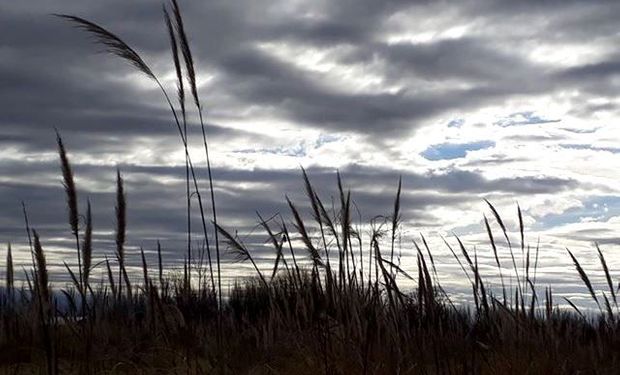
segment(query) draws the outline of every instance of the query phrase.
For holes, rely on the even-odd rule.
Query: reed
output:
[[[226,241],[230,249],[231,253],[235,256],[236,260],[241,262],[249,260],[250,261],[258,276],[265,286],[269,285],[267,281],[258,267],[255,261],[250,252],[247,248],[241,241],[221,227],[217,226],[217,230],[222,234]]]
[[[116,228],[115,234],[116,252],[116,256],[119,267],[118,286],[118,292],[119,298],[121,298],[123,281],[124,280],[126,286],[128,297],[131,298],[131,285],[125,265],[125,252],[126,228],[126,201],[123,182],[123,178],[121,177],[120,170],[117,169],[116,190],[116,204],[115,208]]]
[[[36,288],[37,294],[41,303],[44,307],[44,310],[48,310],[51,302],[49,286],[49,282],[46,258],[41,245],[38,233],[33,230],[34,246],[34,254],[36,262]]]
[[[587,288],[594,302],[595,302],[601,313],[603,313],[600,303],[597,297],[591,282],[587,274],[579,262],[570,250],[566,249],[582,281]]]
[[[604,256],[598,244],[595,245],[603,271],[604,273],[608,288],[617,311],[618,311],[618,305],[616,292],[610,271]]]
[[[491,210],[496,220],[500,227],[506,241],[510,255],[517,283],[517,288],[516,292],[515,304],[518,305],[523,301],[523,294],[519,272],[516,262],[511,242],[505,225],[501,217],[498,212],[495,208],[489,201],[485,199],[485,201]]]
[[[217,267],[218,289],[218,300],[221,305],[222,299],[221,268],[221,260],[218,235],[219,232],[218,227],[217,213],[212,171],[208,144],[201,103],[198,93],[197,80],[193,57],[181,14],[177,0],[172,0],[172,6],[175,19],[175,24],[180,43],[180,47],[185,64],[187,77],[189,82],[194,103],[199,116],[202,137],[205,154],[210,195],[212,212],[212,219],[215,230],[214,237]],[[210,253],[208,239],[205,238],[208,253]]]
[[[7,296],[9,300],[9,303],[12,303],[14,299],[14,274],[13,261],[12,250],[10,242],[7,245],[6,268],[5,280],[5,284],[7,289]]]
[[[65,191],[68,210],[68,218],[71,230],[75,240],[77,253],[78,269],[79,276],[78,281],[80,293],[84,295],[84,286],[82,264],[82,257],[79,238],[79,216],[77,200],[77,191],[74,181],[72,169],[60,134],[56,132],[57,139],[58,151],[60,156],[63,184]]]
[[[35,282],[36,285],[35,292],[38,310],[38,316],[40,327],[42,340],[46,356],[46,367],[48,375],[58,374],[57,361],[54,346],[51,320],[52,320],[53,309],[51,295],[49,285],[49,279],[46,258],[37,232],[33,230],[32,233],[34,240],[33,244],[34,256],[36,263]]]
[[[185,88],[182,70],[179,55],[178,37],[171,20],[168,10],[164,5],[163,11],[170,44],[170,48],[174,64],[177,81],[177,100],[179,104],[183,126],[183,135],[187,143],[189,143],[189,135],[187,125],[187,117],[185,101]],[[187,217],[187,259],[192,260],[192,249],[191,244],[192,238],[191,229],[192,231],[191,210],[190,177],[189,160],[186,154],[185,159],[186,187],[186,201],[187,209],[186,213]],[[188,265],[188,278],[191,279],[191,261]]]
[[[111,289],[112,295],[115,299],[120,299],[120,295],[117,291],[116,285],[113,272],[109,261],[106,255],[105,257],[105,263],[107,272],[108,280],[108,285]]]
[[[173,117],[174,123],[181,139],[186,159],[188,164],[194,187],[194,192],[197,198],[205,242],[208,242],[208,233],[202,200],[202,196],[198,187],[198,180],[196,175],[191,157],[188,150],[188,142],[183,127],[168,93],[155,74],[138,53],[120,38],[113,33],[102,27],[92,22],[76,16],[60,14],[55,15],[70,22],[79,29],[83,30],[94,37],[96,43],[103,45],[109,53],[118,57],[127,62],[139,71],[154,81],[164,97],[165,101],[169,108]],[[216,287],[214,279],[210,251],[208,253],[211,281],[214,291]]]
[[[91,207],[90,200],[87,202],[86,223],[84,234],[82,248],[82,254],[83,258],[82,263],[83,269],[82,273],[83,277],[83,281],[85,290],[88,290],[90,285],[89,281],[92,264],[92,237],[93,229]]]

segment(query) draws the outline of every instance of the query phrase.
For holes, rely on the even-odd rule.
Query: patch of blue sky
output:
[[[614,216],[620,215],[620,196],[592,196],[583,201],[583,206],[571,208],[560,214],[550,214],[539,219],[533,226],[534,229],[541,230],[547,229],[566,224],[583,222],[585,220],[605,221]]]
[[[314,145],[315,148],[318,148],[326,144],[335,142],[343,139],[344,138],[336,135],[324,134],[320,134]]]
[[[532,111],[527,111],[523,112],[518,112],[510,114],[509,116],[495,122],[493,124],[501,127],[505,127],[536,124],[552,123],[556,123],[562,121],[559,119],[549,119],[541,117],[537,115]]]
[[[455,143],[447,143],[432,145],[425,150],[420,154],[426,159],[434,161],[439,160],[448,160],[462,158],[466,156],[467,152],[490,148],[495,146],[495,142],[491,141],[477,141],[479,142],[463,143],[459,144]]]
[[[455,119],[451,121],[446,125],[450,128],[460,128],[463,124],[464,126],[465,121],[464,119]]]

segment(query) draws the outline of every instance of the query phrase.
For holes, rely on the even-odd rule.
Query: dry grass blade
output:
[[[341,206],[344,206],[345,202],[345,198],[344,191],[342,183],[342,179],[340,174],[338,170],[337,172],[337,184],[340,198]]]
[[[524,225],[523,221],[522,212],[519,205],[517,204],[518,217],[519,225],[520,238],[521,248],[522,253],[524,252],[525,246],[524,229]]]
[[[60,134],[56,131],[58,150],[61,162],[61,167],[63,179],[63,185],[65,190],[69,215],[69,222],[72,233],[75,239],[77,253],[79,280],[79,288],[83,293],[82,253],[81,255],[79,236],[79,216],[77,200],[77,191],[75,185],[73,174],[63,142]]]
[[[433,283],[423,254],[418,247],[417,252],[418,256],[417,258],[419,277],[419,283],[424,286],[421,295],[423,297],[424,303],[428,312],[433,304],[434,296]],[[438,285],[441,291],[443,289]],[[449,302],[449,297],[446,296]]]
[[[520,240],[521,248],[522,259],[523,259],[525,250],[525,245],[524,226],[522,212],[519,205],[517,204],[518,219],[519,225]],[[525,279],[523,280],[524,286],[523,284],[522,290],[526,289],[527,285],[526,286],[529,276],[529,245],[528,248],[528,253],[527,255],[525,269],[523,273]],[[522,305],[523,303],[523,294],[522,296]]]
[[[112,296],[116,298],[117,294],[116,285],[113,273],[108,259],[106,255],[105,257],[105,262],[107,273],[108,278],[108,282],[112,292]]]
[[[460,249],[465,258],[469,265],[473,272],[476,269],[464,245],[460,239],[457,235],[453,234],[458,243]]]
[[[408,279],[414,281],[416,280],[398,265],[386,259],[382,259],[380,260],[387,264],[393,269],[394,269],[399,273],[403,275]]]
[[[163,9],[164,17],[168,33],[172,55],[175,68],[175,72],[177,77],[177,94],[179,103],[181,107],[181,112],[185,114],[185,93],[181,66],[179,56],[179,49],[173,26],[171,21],[170,16],[165,6]]]
[[[394,260],[394,255],[396,235],[397,230],[400,223],[400,203],[402,184],[402,175],[399,179],[398,184],[397,191],[394,203],[393,213],[391,219],[391,247],[390,260],[393,264]]]
[[[304,223],[297,209],[287,196],[286,198],[287,202],[293,214],[295,221],[294,225],[300,235],[302,240],[308,251],[313,261],[316,266],[324,266],[320,255],[318,251],[314,245],[307,231]]]
[[[421,232],[420,235],[421,239],[426,251],[432,266],[434,276],[437,280],[437,271],[433,255],[423,234]],[[416,242],[414,240],[413,242],[418,252],[421,252]]]
[[[26,206],[24,201],[21,202],[25,226],[25,228],[28,240],[29,248],[31,255],[33,268],[35,265],[34,252],[29,221]]]
[[[474,246],[474,266],[475,264],[474,272],[480,292],[482,302],[483,310],[487,316],[489,312],[489,306],[487,297],[487,293],[485,288],[483,279],[480,273],[476,248]]]
[[[599,302],[590,280],[587,274],[573,254],[569,249],[566,249],[574,264],[579,275],[583,282],[586,286],[591,296],[597,305],[602,314],[601,306]]]
[[[261,280],[265,286],[268,286],[266,280],[257,266],[254,260],[249,251],[243,244],[227,231],[220,226],[216,225],[217,230],[224,236],[225,241],[238,261],[243,261],[250,260],[258,275]]]
[[[117,168],[117,176],[116,205],[115,209],[116,219],[116,230],[115,234],[116,250],[116,255],[119,265],[119,286],[118,284],[119,298],[122,293],[122,279],[124,278],[128,294],[131,295],[131,288],[130,283],[125,266],[125,251],[124,246],[126,238],[126,199],[124,189],[123,179],[120,172]]]
[[[383,277],[386,290],[392,311],[396,311],[397,305],[393,293],[399,298],[398,300],[402,302],[401,298],[401,294],[393,275],[386,269],[384,265],[385,261],[381,254],[379,244],[377,240],[373,240],[373,244],[375,255],[376,260],[377,258],[377,264],[381,271]],[[373,238],[377,238],[377,237],[373,235]]]
[[[91,205],[89,200],[87,204],[86,225],[82,247],[83,263],[82,261],[83,271],[83,276],[84,286],[88,289],[89,281],[89,277],[91,269],[92,263],[92,230],[93,232],[92,222]]]
[[[55,15],[59,17],[68,20],[78,28],[84,30],[94,37],[96,42],[105,46],[106,48],[106,52],[116,55],[126,61],[152,79],[157,80],[154,74],[148,66],[138,54],[138,53],[117,36],[104,28],[88,20],[73,15],[57,14]]]
[[[501,229],[508,244],[510,246],[511,244],[506,227],[498,212],[495,208],[489,201],[485,199],[486,204],[487,203],[491,210],[496,220],[500,226]]]
[[[546,317],[548,320],[552,317],[553,311],[553,293],[551,289],[552,288],[546,287],[545,292],[545,309]]]
[[[43,304],[47,305],[50,301],[49,280],[47,267],[46,258],[40,242],[39,236],[37,232],[33,230],[34,246],[34,254],[36,262],[36,271],[37,291],[41,301]]]
[[[187,118],[185,104],[185,96],[184,81],[179,56],[179,49],[177,39],[174,28],[171,21],[170,16],[165,6],[163,6],[164,17],[168,33],[170,44],[177,80],[177,98],[180,106],[183,125],[183,135],[185,142],[189,142],[189,135],[187,129]],[[190,182],[190,173],[188,156],[186,155],[185,165],[186,173],[186,184],[187,228],[187,258],[191,260],[192,256],[191,237],[192,239],[191,220],[191,205]],[[189,262],[188,278],[191,279],[191,262]]]
[[[568,298],[564,297],[564,299],[573,309],[581,318],[585,319],[585,316],[577,306],[571,301]]]
[[[201,108],[198,96],[194,63],[186,32],[185,33],[184,25],[179,6],[177,0],[172,0],[172,5],[175,22],[176,30],[179,37],[180,47],[184,60],[185,61],[187,77],[190,84],[191,91],[197,108]]]
[[[63,179],[63,184],[67,199],[67,204],[69,211],[69,221],[72,232],[75,236],[78,233],[79,221],[77,198],[77,192],[74,181],[73,174],[62,139],[57,132],[57,138],[58,150],[61,162],[61,166]]]
[[[598,244],[595,244],[598,254],[605,276],[611,295],[613,300],[616,307],[618,306],[617,299],[615,291],[610,273],[607,263],[601,250]]]
[[[339,242],[337,231],[334,222],[325,208],[321,200],[320,200],[317,195],[317,199],[316,201],[318,205],[320,211],[321,217],[321,222],[325,224],[330,233],[334,237],[337,242],[337,247],[339,248],[340,247]]]
[[[537,244],[535,252],[534,270],[533,282],[535,286],[536,284],[537,273],[538,267],[538,260],[540,245],[540,236],[537,241]]]
[[[189,43],[178,3],[176,0],[171,0],[175,22],[176,31],[178,36],[180,47],[185,63],[187,76],[194,101],[196,107],[199,115],[206,161],[212,212],[212,220],[215,230],[214,240],[216,253],[218,299],[220,307],[222,304],[221,260],[220,257],[219,240],[218,235],[220,232],[217,228],[218,222],[215,195],[212,172],[209,154],[209,149],[206,134],[202,111],[197,89],[197,81],[193,59]],[[205,227],[205,239],[207,246],[210,266],[211,268],[211,258]],[[214,288],[215,284],[213,281],[213,271],[211,271],[211,275]],[[202,214],[202,205],[199,197],[199,203]],[[196,186],[196,191],[199,196],[197,187]]]
[[[493,235],[486,215],[484,215],[484,220],[485,226],[491,245],[494,257],[498,270],[500,276],[500,280],[502,287],[503,303],[506,304],[506,290],[503,275],[500,259],[499,258],[497,249]]]
[[[163,291],[164,286],[163,267],[162,253],[161,249],[161,245],[159,241],[157,241],[157,246],[158,266],[158,275],[159,279],[160,287]]]
[[[495,208],[489,201],[485,199],[486,204],[487,203],[491,210],[502,231],[508,245],[514,272],[517,280],[517,287],[515,303],[523,302],[523,292],[520,278],[518,269],[512,248],[512,245],[509,238],[508,232],[505,225],[498,212]]]
[[[325,253],[326,263],[328,272],[328,276],[331,280],[331,268],[329,250],[325,234],[324,225],[324,220],[322,216],[327,216],[325,212],[325,215],[320,214],[325,211],[323,205],[320,200],[311,183],[305,169],[301,167],[306,193],[311,204],[313,217],[318,224]],[[328,228],[333,225],[327,217],[327,224]],[[336,231],[333,227],[329,230]]]
[[[143,275],[143,281],[144,283],[143,287],[146,291],[149,285],[148,268],[148,267],[144,251],[142,247],[140,249],[142,265]]]
[[[282,237],[281,241],[277,244],[276,249],[277,253],[275,263],[274,261],[274,266],[272,271],[271,278],[273,280],[277,274],[280,262],[283,257],[282,246],[284,242],[284,237]]]
[[[238,240],[231,234],[219,225],[218,224],[217,228],[224,237],[227,244],[231,252],[235,257],[236,261],[242,262],[250,259],[251,256],[247,248]]]
[[[80,290],[80,283],[78,278],[73,271],[69,266],[66,261],[63,261],[63,266],[64,264],[65,268],[69,274],[70,278],[72,281],[74,285],[77,290]]]
[[[116,205],[115,209],[116,223],[116,231],[115,238],[117,254],[124,261],[124,245],[126,238],[126,196],[125,198],[123,179],[120,173],[120,170],[117,169],[116,194]]]
[[[471,285],[473,282],[467,270],[456,253],[451,246],[443,236],[441,236],[442,239],[444,243],[448,248],[455,259],[458,263]],[[471,265],[471,260],[470,263]]]
[[[14,275],[13,260],[11,244],[8,242],[6,261],[6,270],[5,279],[7,290],[8,288],[9,297],[12,297],[14,285]]]
[[[345,258],[346,272],[348,277],[353,276],[349,269],[349,254],[353,255],[352,252],[351,246],[350,246],[352,230],[351,223],[351,194],[348,190],[344,204],[341,208],[341,214],[340,212],[341,222],[342,238],[343,250]]]
[[[52,317],[52,303],[49,285],[49,277],[45,255],[37,232],[33,230],[34,244],[34,257],[36,261],[36,271],[35,275],[36,289],[36,296],[38,300],[39,323],[42,329],[42,340],[45,348],[47,367],[47,374],[58,374],[57,363],[54,352],[54,345],[51,336],[50,321]]]
[[[431,262],[431,264],[433,271],[433,277],[437,288],[442,294],[452,309],[456,311],[456,307],[450,298],[448,294],[439,282],[439,278],[433,258],[429,247],[424,237],[421,233],[420,235],[423,243]],[[418,254],[418,260],[422,268],[422,274],[419,275],[419,278],[425,280],[424,285],[433,285],[432,280],[423,254],[421,249],[418,245],[416,241],[413,241],[414,246]],[[420,269],[418,271],[420,274]]]
[[[298,281],[302,280],[301,279],[301,272],[297,262],[295,254],[290,237],[290,234],[285,223],[283,219],[281,219],[281,232],[283,235],[284,240],[287,242],[295,270],[295,273]]]
[[[607,314],[609,320],[613,323],[614,319],[614,315],[612,307],[610,302],[606,294],[603,291],[602,296],[603,294],[604,303]]]
[[[279,242],[276,235],[274,234],[266,220],[264,220],[262,216],[257,212],[259,218],[260,224],[266,231],[273,246],[276,251],[276,259],[274,263],[273,271],[272,272],[271,279],[274,279],[277,273],[278,267],[281,260],[284,260],[283,253],[282,249],[284,241],[284,236]]]
[[[322,222],[319,208],[317,200],[317,196],[307,174],[306,170],[301,166],[302,176],[304,181],[304,185],[306,192],[306,194],[311,204],[313,217],[318,224]]]

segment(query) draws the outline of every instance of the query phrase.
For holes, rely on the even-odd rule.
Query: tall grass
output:
[[[115,277],[109,258],[97,263],[92,260],[103,256],[93,247],[91,206],[87,204],[82,249],[83,280],[89,291],[87,308],[78,308],[74,292],[80,293],[78,281],[63,289],[53,288],[39,234],[28,227],[33,239],[33,271],[24,274],[29,286],[17,290],[13,300],[5,299],[0,308],[0,323],[7,328],[0,336],[0,347],[9,351],[19,341],[30,359],[18,356],[0,357],[1,371],[24,371],[37,368],[48,373],[99,373],[114,371],[209,373],[261,373],[265,372],[346,374],[353,373],[469,373],[614,373],[620,361],[614,353],[620,348],[616,283],[601,248],[596,249],[608,292],[599,292],[575,255],[568,251],[577,275],[599,308],[598,314],[586,313],[569,300],[574,312],[559,307],[549,286],[538,292],[534,278],[538,261],[531,262],[528,244],[521,245],[524,252],[501,254],[488,220],[483,224],[489,235],[490,251],[500,273],[499,259],[505,255],[524,268],[513,267],[512,276],[520,270],[531,292],[508,297],[512,292],[501,282],[502,291],[489,287],[489,272],[482,273],[476,248],[472,252],[458,236],[456,249],[444,240],[471,285],[471,305],[456,304],[441,283],[434,256],[425,236],[414,242],[415,266],[400,263],[395,255],[403,250],[395,239],[399,224],[401,182],[398,187],[391,215],[374,217],[368,232],[361,232],[352,218],[353,198],[338,175],[338,193],[342,198],[340,208],[328,211],[305,170],[301,172],[308,202],[303,206],[287,198],[290,214],[265,218],[258,214],[259,223],[276,256],[268,274],[257,261],[253,249],[221,226],[216,227],[224,239],[230,255],[251,264],[257,277],[235,282],[222,304],[210,284],[190,283],[175,269],[165,269],[161,245],[153,250],[157,257],[157,272],[150,269],[146,249],[140,249],[141,276],[132,275],[125,266],[130,256],[125,250],[127,205],[123,177],[116,171],[116,262],[119,268]],[[510,232],[496,209],[488,203],[504,237]],[[12,265],[12,253],[7,254],[7,285],[14,287]],[[94,285],[88,277],[98,269],[104,277]],[[401,289],[402,278],[414,283],[414,289]],[[519,235],[525,243],[523,224],[519,224]],[[287,229],[292,222],[295,234]],[[330,262],[329,254],[339,262]]]
[[[355,201],[339,172],[336,177],[337,203],[326,205],[313,185],[306,169],[301,171],[307,202],[295,202],[286,196],[289,213],[265,218],[258,212],[258,223],[274,251],[275,261],[266,269],[259,261],[256,251],[218,222],[211,163],[193,59],[178,3],[173,0],[163,11],[177,82],[177,109],[163,85],[141,56],[118,36],[96,24],[75,16],[60,16],[94,36],[96,40],[156,83],[170,110],[184,150],[187,235],[184,266],[165,269],[163,248],[140,249],[141,276],[135,275],[126,267],[135,255],[127,252],[127,200],[123,176],[116,170],[115,255],[112,259],[95,246],[91,205],[87,200],[84,227],[80,227],[78,191],[67,152],[59,133],[57,139],[70,233],[76,242],[78,274],[65,262],[72,283],[61,289],[51,281],[41,237],[31,228],[25,204],[21,203],[33,267],[16,276],[11,245],[7,246],[5,281],[8,297],[0,300],[0,373],[179,373],[420,374],[554,374],[581,373],[614,374],[620,366],[620,331],[616,281],[599,246],[595,246],[608,291],[599,291],[575,254],[567,249],[567,255],[599,312],[595,314],[580,310],[572,301],[566,300],[573,311],[559,306],[549,285],[541,291],[536,279],[539,249],[528,244],[521,208],[517,206],[519,244],[512,243],[510,230],[494,205],[487,201],[492,220],[482,217],[501,290],[493,284],[493,275],[479,264],[480,248],[470,249],[459,236],[443,241],[469,283],[472,304],[457,304],[441,282],[435,255],[423,234],[418,241],[402,241],[402,179],[398,181],[391,213],[364,223],[354,218]],[[208,228],[199,182],[189,150],[190,129],[187,118],[185,87],[191,94],[199,120],[207,170],[213,229]],[[223,300],[220,245],[238,262],[249,262],[256,276],[235,281]],[[191,234],[192,205],[189,197],[196,195],[205,245],[194,252]],[[497,227],[507,246],[504,254],[496,239]],[[403,251],[413,254],[414,264],[404,264]],[[156,255],[157,271],[149,266],[149,253]],[[500,259],[509,257],[512,268],[505,269]],[[208,274],[204,275],[203,254],[207,257]],[[505,282],[515,276],[516,286]],[[414,287],[402,288],[405,279]],[[19,289],[15,280],[26,279]],[[215,269],[211,248],[215,250]]]

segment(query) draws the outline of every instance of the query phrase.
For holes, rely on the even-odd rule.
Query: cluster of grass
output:
[[[471,285],[471,306],[456,305],[440,283],[433,254],[425,239],[412,243],[417,265],[415,275],[401,269],[397,237],[400,226],[400,182],[390,215],[372,220],[365,235],[353,221],[354,203],[338,175],[338,202],[326,206],[302,169],[310,219],[289,199],[291,220],[258,217],[277,257],[269,273],[257,265],[251,248],[218,224],[207,143],[192,56],[176,0],[164,12],[177,79],[177,109],[159,80],[140,56],[120,38],[92,22],[73,16],[62,16],[92,34],[114,54],[126,60],[156,82],[170,108],[185,151],[188,228],[187,251],[182,272],[166,272],[158,246],[158,266],[149,265],[141,252],[142,276],[138,282],[126,271],[127,255],[125,251],[126,209],[123,178],[117,173],[115,258],[93,264],[92,224],[90,203],[82,221],[72,169],[61,137],[57,139],[67,203],[70,233],[75,239],[77,270],[65,264],[72,286],[59,290],[51,288],[43,243],[24,211],[33,267],[25,272],[25,285],[17,288],[10,245],[6,260],[5,294],[0,297],[0,371],[4,373],[132,373],[399,374],[520,374],[617,373],[620,363],[620,330],[617,290],[601,250],[597,251],[610,290],[598,293],[575,256],[567,252],[599,311],[596,315],[585,314],[569,301],[573,310],[560,310],[550,287],[541,291],[536,282],[538,249],[526,245],[522,215],[518,210],[520,243],[513,246],[502,218],[489,202],[489,208],[509,247],[510,265],[501,264],[490,221],[484,220],[502,288],[497,293],[480,274],[477,253],[470,252],[457,237],[458,249],[446,244]],[[211,219],[205,212],[193,163],[189,152],[185,89],[187,81],[200,121],[208,173]],[[223,299],[220,267],[220,241],[238,261],[249,262],[257,272],[254,278],[236,283]],[[192,262],[191,214],[197,210],[200,214],[205,246],[206,264]],[[94,269],[104,270],[108,280],[91,283]],[[401,290],[398,279],[409,278],[415,285],[414,290]],[[506,272],[516,279],[515,285],[505,285]],[[191,197],[195,196],[199,207],[193,207]]]

